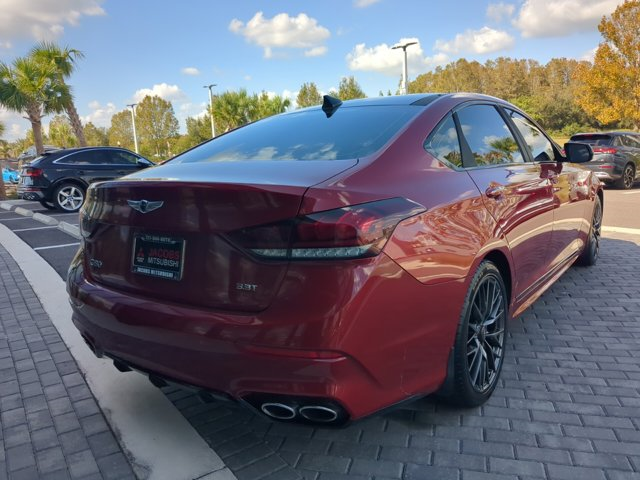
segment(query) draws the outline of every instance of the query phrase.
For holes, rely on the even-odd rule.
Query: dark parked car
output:
[[[18,189],[18,194],[22,199],[39,201],[44,207],[51,209],[58,209],[65,212],[74,212],[79,210],[84,201],[87,188],[94,182],[114,179],[153,165],[150,161],[126,149],[111,147],[86,147],[60,150],[49,152],[37,158],[22,168]]]
[[[438,391],[460,405],[472,406],[484,403],[496,387],[506,352],[507,320],[520,314],[575,262],[591,266],[598,257],[603,200],[601,184],[592,172],[570,162],[587,162],[593,155],[589,145],[565,144],[566,158],[538,125],[513,105],[492,97],[460,93],[383,97],[342,102],[327,96],[323,105],[267,118],[217,137],[153,169],[92,186],[80,215],[81,247],[71,264],[67,281],[76,328],[96,355],[111,358],[118,369],[144,371],[155,385],[180,384],[197,388],[203,397],[234,399],[279,420],[337,424],[361,417],[406,399]]]
[[[605,133],[582,133],[571,136],[570,141],[591,144],[594,154],[593,160],[584,166],[593,171],[599,179],[608,184],[612,184],[619,188],[630,189],[640,177],[640,134],[629,132],[607,132]]]

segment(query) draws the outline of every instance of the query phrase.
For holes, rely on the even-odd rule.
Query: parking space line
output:
[[[622,192],[623,195],[629,195],[640,194],[640,190],[634,190],[636,191]]]
[[[37,251],[50,249],[67,247],[72,246],[76,246],[80,245],[80,242],[76,242],[74,243],[64,244],[48,246],[38,247],[32,249],[35,251]]]
[[[20,232],[36,230],[50,229],[54,229],[57,228],[57,224],[52,226],[35,227],[29,228],[18,229],[12,230],[15,232]]]
[[[23,220],[31,218],[28,216],[22,216],[18,217],[5,219],[0,218],[1,223],[2,222],[5,222],[15,220]]]

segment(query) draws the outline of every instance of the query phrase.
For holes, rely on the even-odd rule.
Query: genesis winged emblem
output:
[[[139,201],[127,200],[128,205],[132,208],[142,213],[146,213],[151,212],[158,209],[163,206],[164,201],[155,201],[141,200]]]

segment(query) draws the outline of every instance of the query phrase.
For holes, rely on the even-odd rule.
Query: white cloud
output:
[[[398,76],[402,73],[403,53],[400,49],[392,49],[392,45],[388,45],[385,43],[371,47],[367,47],[363,42],[362,44],[357,44],[354,48],[346,57],[350,70],[374,71],[393,76]],[[418,43],[407,48],[407,62],[409,71],[415,73],[420,72],[437,65],[445,63],[448,59],[447,55],[442,53],[431,57],[426,57],[421,46],[417,38],[402,38],[399,43],[414,42]]]
[[[508,19],[512,17],[515,11],[515,6],[512,4],[499,3],[495,4],[489,4],[487,8],[486,15],[487,17],[495,22],[499,23],[503,21],[503,19]]]
[[[38,40],[52,40],[60,37],[64,32],[65,25],[77,26],[83,16],[91,16],[104,15],[105,11],[101,6],[104,0],[3,0],[0,12],[0,41],[6,43],[10,40],[22,38],[32,38]]]
[[[135,102],[140,102],[146,96],[158,96],[169,101],[180,101],[185,99],[186,97],[185,93],[176,85],[168,85],[167,83],[155,84],[151,89],[147,88],[140,89],[136,91],[133,97]]]
[[[118,110],[113,102],[109,102],[103,106],[96,99],[88,104],[91,111],[88,115],[81,117],[83,124],[90,122],[99,127],[110,127],[111,118]]]
[[[5,130],[2,139],[9,141],[13,141],[25,137],[26,133],[30,126],[30,124],[27,120],[23,118],[22,114],[0,108],[0,120],[5,126]]]
[[[308,50],[303,53],[307,57],[312,57],[321,56],[327,53],[327,49],[328,50],[326,46],[319,46]]]
[[[514,42],[514,38],[506,32],[493,29],[485,26],[479,30],[468,30],[461,34],[457,34],[455,38],[451,41],[437,40],[435,44],[434,49],[451,54],[466,53],[485,54],[507,49],[513,46]]]
[[[379,2],[381,0],[354,0],[354,6],[357,8],[365,8]]]
[[[576,32],[592,30],[597,26],[603,16],[611,14],[618,5],[622,4],[624,0],[526,0],[513,24],[519,29],[524,37],[543,37],[566,36]]]
[[[272,58],[276,56],[273,51],[274,48],[287,48],[306,49],[305,56],[315,56],[326,53],[326,46],[323,51],[318,50],[329,37],[330,33],[328,29],[318,24],[317,20],[302,13],[295,17],[291,17],[285,13],[278,14],[271,19],[265,18],[262,12],[257,12],[252,19],[246,23],[234,18],[229,25],[229,31],[244,36],[247,41],[264,48],[264,58]]]
[[[252,80],[252,76],[247,74],[248,75],[246,75],[243,77],[245,81],[250,81]]]
[[[7,41],[5,42],[0,41],[0,49],[8,49],[12,48],[12,43]]]
[[[200,75],[201,72],[196,68],[194,67],[186,67],[181,69],[181,73],[186,74],[184,75],[195,76]]]
[[[598,47],[594,47],[594,48],[587,51],[581,56],[580,60],[586,60],[584,61],[594,62],[595,55],[598,49]]]

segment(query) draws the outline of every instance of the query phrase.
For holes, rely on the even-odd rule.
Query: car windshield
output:
[[[613,140],[612,136],[608,135],[586,134],[584,135],[575,135],[570,138],[571,141],[576,142],[585,143],[590,145],[601,146],[606,146],[611,145]]]
[[[374,153],[387,143],[395,134],[423,109],[409,105],[366,106],[340,107],[328,118],[319,107],[267,118],[230,132],[174,158],[170,163],[217,162],[227,162],[261,160],[339,160],[359,158]]]

